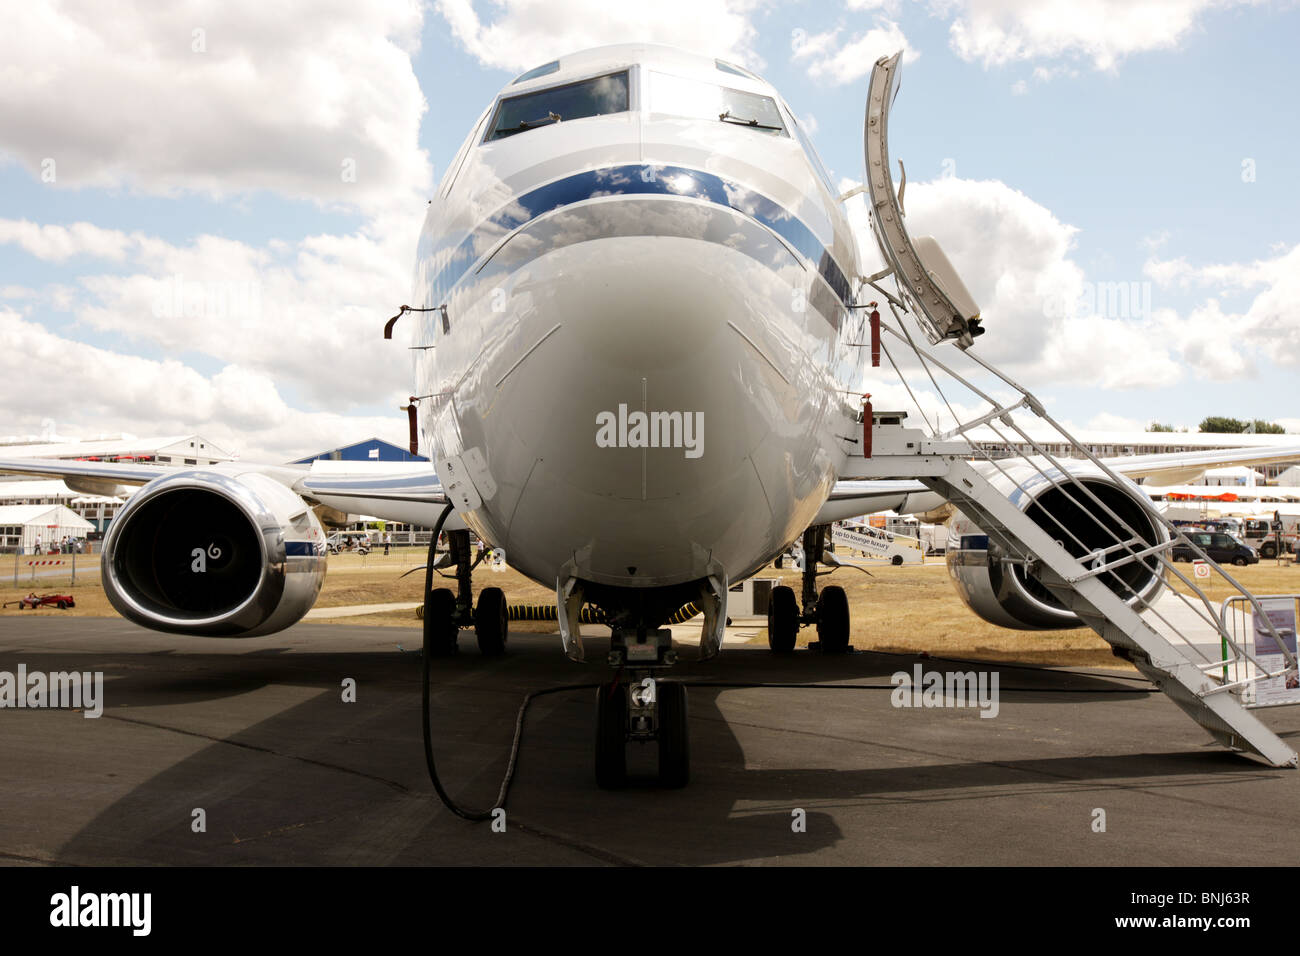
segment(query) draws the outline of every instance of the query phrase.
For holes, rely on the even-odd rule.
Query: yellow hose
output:
[[[507,616],[509,621],[558,621],[556,605],[508,605]],[[666,623],[671,624],[679,624],[691,620],[702,612],[693,602],[684,605],[670,616]],[[585,606],[580,610],[580,624],[607,624],[604,612],[595,607]],[[424,611],[423,604],[416,608],[416,617],[422,620]]]

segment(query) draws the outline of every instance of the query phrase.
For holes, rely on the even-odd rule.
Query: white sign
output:
[[[1260,607],[1288,650],[1294,655],[1296,651],[1296,603],[1294,598],[1259,599]],[[1295,673],[1257,682],[1255,686],[1255,706],[1261,707],[1300,703],[1300,681]],[[1286,661],[1263,620],[1255,618],[1253,632],[1255,656],[1261,666],[1270,672],[1281,671],[1286,665]]]
[[[883,558],[888,556],[892,541],[885,535],[876,535],[843,528],[835,528],[832,533],[832,538],[836,544],[874,556]]]
[[[1197,560],[1193,562],[1194,577],[1199,578],[1211,578],[1211,568],[1204,560]]]

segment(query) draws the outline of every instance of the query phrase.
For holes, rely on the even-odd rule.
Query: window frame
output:
[[[439,199],[445,199],[458,179],[468,157],[475,146],[479,143],[483,124],[491,113],[491,107],[483,111],[476,122],[471,133],[466,139],[459,152],[453,160],[450,167],[452,171],[450,175],[446,177],[446,181],[438,193]]]
[[[828,170],[817,151],[810,134],[802,128],[792,108],[782,100],[777,101],[786,115],[788,126],[792,131],[789,136],[799,147],[811,166],[815,177],[826,189],[832,199],[838,199],[838,190],[834,183]]]
[[[770,100],[783,127],[779,130],[767,129],[751,129],[751,131],[775,134],[792,141],[796,141],[790,130],[790,117],[785,114],[780,98],[773,90],[765,92],[743,89],[737,86],[693,76],[687,76],[662,69],[650,68],[645,79],[646,93],[644,114],[648,119],[652,114],[656,115],[703,122],[724,122],[715,118],[711,120],[706,116],[696,116],[653,109],[648,87],[654,82],[650,74],[658,74],[674,80],[710,85],[722,90]],[[749,127],[742,123],[729,123],[729,125],[744,129]]]
[[[613,69],[604,69],[550,86],[541,86],[531,90],[517,91],[509,95],[500,94],[492,105],[489,119],[478,145],[483,146],[511,139],[513,136],[494,138],[500,113],[505,102],[550,91],[578,85],[602,78],[623,75],[627,75],[628,97],[627,109],[616,112],[599,114],[561,122],[579,122],[584,119],[594,119],[639,113],[640,107],[640,78],[637,64]]]

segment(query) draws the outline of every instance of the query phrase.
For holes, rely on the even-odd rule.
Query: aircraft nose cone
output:
[[[521,280],[512,293],[522,303],[520,353],[541,339],[541,345],[509,373],[489,414],[509,416],[518,450],[527,449],[530,477],[512,512],[511,533],[566,541],[565,553],[585,555],[592,576],[628,577],[627,567],[636,567],[639,581],[674,567],[695,576],[724,549],[761,550],[750,538],[787,519],[772,516],[753,457],[771,434],[774,420],[799,411],[800,397],[750,340],[764,338],[756,325],[790,297],[789,286],[720,244],[673,238],[623,237],[563,248],[546,257],[551,273],[542,281]],[[807,440],[808,427],[785,428],[782,437],[761,449],[783,469],[791,440]],[[555,514],[553,500],[583,499],[579,513]]]
[[[595,493],[637,499],[679,495],[726,480],[766,433],[767,410],[755,407],[755,391],[750,381],[757,355],[733,326],[770,305],[756,300],[753,275],[742,276],[726,255],[712,254],[717,246],[688,240],[632,237],[589,243],[568,251],[565,279],[548,283],[549,297],[537,310],[560,326],[546,352],[551,383],[548,408],[530,413],[538,434],[554,432],[543,425],[559,418],[569,423],[565,456],[591,464],[579,479]]]

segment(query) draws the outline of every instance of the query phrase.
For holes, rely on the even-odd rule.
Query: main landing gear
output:
[[[423,621],[425,644],[435,656],[447,656],[456,653],[459,630],[473,626],[480,653],[487,657],[503,654],[508,637],[508,611],[505,597],[501,589],[494,587],[485,588],[480,593],[477,607],[473,605],[472,570],[483,558],[483,552],[475,559],[471,558],[470,536],[467,530],[447,531],[450,556],[456,569],[457,589],[455,593],[447,588],[432,588],[436,554],[437,532],[431,541],[427,568]]]
[[[610,663],[621,675],[626,668],[631,679],[603,683],[597,688],[596,709],[595,771],[598,785],[605,789],[623,788],[627,782],[627,753],[629,744],[643,744],[658,741],[658,782],[662,787],[679,788],[686,786],[690,776],[687,690],[682,683],[656,678],[675,662],[671,631],[666,629],[630,633],[615,627],[611,640]]]
[[[803,534],[804,568],[802,574],[802,612],[792,589],[786,585],[772,588],[768,611],[768,646],[775,653],[789,653],[794,650],[799,628],[807,624],[815,625],[818,637],[817,648],[824,653],[845,653],[849,651],[850,618],[847,597],[842,587],[830,585],[822,589],[819,596],[816,585],[817,564],[822,562],[829,525],[809,527]]]

